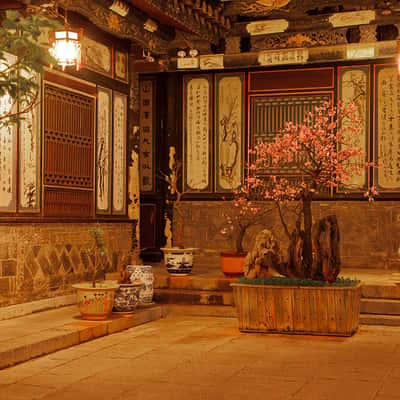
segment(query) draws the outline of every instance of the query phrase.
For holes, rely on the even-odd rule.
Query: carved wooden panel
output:
[[[44,211],[45,215],[76,216],[91,215],[92,201],[93,182],[94,116],[95,105],[93,98],[80,93],[75,92],[47,83],[44,88],[44,128],[43,181],[45,188]],[[68,204],[72,200],[81,205],[69,211]],[[74,191],[56,190],[47,191],[51,187],[78,189]],[[81,189],[90,190],[90,193],[83,193]],[[52,208],[46,210],[46,205]],[[81,207],[81,213],[79,213],[79,207]]]
[[[380,66],[376,66],[375,72],[376,76],[375,79],[376,86],[375,91],[376,95],[375,108],[374,156],[374,160],[379,164],[379,168],[374,168],[374,182],[377,186],[379,191],[397,192],[400,191],[400,90],[400,83],[396,65],[384,65]]]
[[[111,188],[112,180],[111,176],[112,154],[112,90],[98,86],[97,109],[97,126],[96,149],[96,212],[100,214],[110,214],[111,210]]]
[[[155,139],[154,130],[154,98],[155,82],[152,80],[145,80],[140,82],[140,151],[139,155],[140,165],[140,189],[144,192],[150,192],[154,191],[154,175],[155,170],[154,166],[155,162],[154,153],[155,146],[154,137]]]
[[[25,114],[19,125],[19,212],[40,212],[40,159],[41,137],[41,104],[40,102],[26,114]],[[20,72],[38,83],[40,88],[41,82],[41,75],[29,76],[25,70],[24,72]]]
[[[8,122],[7,119],[4,119],[0,125],[0,211],[11,212],[16,212],[17,182],[17,125]],[[13,102],[11,96],[0,96],[0,105],[5,106],[5,109],[11,110],[11,113],[16,112],[17,105]],[[10,65],[16,62],[16,57],[6,53],[4,55],[5,59]],[[3,71],[6,67],[5,63],[0,63],[0,69]]]
[[[235,73],[233,74],[216,74],[216,115],[215,120],[216,142],[216,169],[215,173],[216,177],[216,187],[217,191],[230,191],[237,188],[241,184],[243,172],[243,158],[244,106],[244,73]]]
[[[44,197],[44,212],[46,216],[53,217],[57,216],[70,217],[88,217],[92,216],[93,191],[55,188],[45,188]]]
[[[286,70],[269,71],[251,72],[249,75],[249,90],[254,91],[292,90],[321,89],[332,89],[334,85],[334,69],[330,67],[329,68]]]
[[[368,161],[369,157],[370,129],[370,106],[369,102],[370,96],[370,84],[369,80],[370,74],[370,70],[369,66],[347,66],[338,68],[338,89],[339,100],[347,104],[354,103],[356,110],[356,116],[360,121],[361,129],[359,135],[352,135],[351,141],[354,146],[361,149],[365,153],[351,162],[356,162],[360,165]],[[368,183],[368,171],[366,168],[361,175],[354,174],[339,191],[365,191]],[[343,122],[344,127],[348,126],[351,122],[346,118]]]
[[[126,213],[126,159],[127,127],[127,96],[118,92],[114,91],[113,96],[113,185],[112,208],[112,213],[121,215]]]
[[[315,107],[320,105],[324,102],[333,100],[331,93],[310,93],[308,94],[283,95],[251,96],[251,142],[256,143],[260,141],[265,142],[272,142],[279,133],[284,127],[286,122],[290,121],[294,123],[302,123],[307,113],[313,111]],[[285,170],[278,170],[268,169],[267,173],[273,173],[296,174],[298,169],[292,166],[288,166]]]
[[[156,213],[157,209],[155,204],[141,204],[140,209],[140,218],[142,222],[140,226],[140,232],[141,248],[152,248],[156,247]]]
[[[206,192],[210,191],[210,147],[211,101],[211,81],[209,75],[185,76],[184,83],[184,162],[185,188],[190,191],[201,191]]]

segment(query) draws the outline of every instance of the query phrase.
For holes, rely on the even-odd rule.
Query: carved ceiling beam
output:
[[[125,18],[119,15],[109,9],[101,2],[93,0],[88,1],[76,0],[68,0],[68,10],[75,12],[85,17],[91,22],[102,30],[122,39],[128,39],[146,49],[150,49],[153,53],[160,54],[166,54],[171,42],[160,37],[156,32],[152,33],[144,29],[143,19],[130,12]],[[58,3],[60,7],[64,8],[67,0],[59,0]],[[37,0],[34,4],[46,4],[49,0]]]
[[[383,25],[398,24],[400,20],[400,11],[392,11],[386,14],[382,14],[379,10],[362,10],[364,11],[347,12],[313,16],[306,16],[302,18],[294,19],[268,19],[250,22],[236,23],[231,33],[234,36],[246,36],[248,35],[255,36],[279,33],[287,33],[306,32],[324,30],[328,30],[334,28],[346,28],[370,25]]]
[[[317,1],[313,0],[243,0],[239,1],[230,1],[224,2],[224,16],[235,16],[240,15],[244,17],[255,17],[260,18],[270,16],[277,18],[290,15],[291,17],[296,18],[306,15],[316,15],[330,9],[340,11],[362,10],[375,8],[385,10],[398,4],[400,0],[321,0]]]
[[[165,16],[168,19],[179,29],[185,32],[196,34],[198,37],[211,43],[217,44],[226,31],[228,31],[231,27],[230,19],[225,17],[222,12],[222,6],[214,7],[205,0],[130,0],[131,4],[140,9],[152,10],[152,13]]]

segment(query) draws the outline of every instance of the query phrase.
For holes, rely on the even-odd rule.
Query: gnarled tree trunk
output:
[[[312,279],[322,280],[331,283],[335,281],[340,271],[340,255],[339,242],[340,240],[338,223],[335,215],[331,215],[323,218],[313,226],[313,245],[315,254],[315,258],[312,273]]]

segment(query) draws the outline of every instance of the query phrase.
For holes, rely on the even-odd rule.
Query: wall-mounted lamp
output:
[[[123,17],[124,17],[128,14],[130,9],[128,4],[120,0],[114,0],[110,6],[109,7],[110,10],[114,12]]]

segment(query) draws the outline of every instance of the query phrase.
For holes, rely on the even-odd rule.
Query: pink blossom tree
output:
[[[221,234],[226,235],[233,236],[235,243],[235,250],[236,254],[247,254],[244,250],[243,243],[244,236],[250,227],[261,223],[264,217],[271,213],[273,207],[268,207],[265,205],[251,199],[252,195],[249,190],[250,188],[248,182],[250,175],[245,180],[243,184],[233,192],[233,198],[231,201],[231,208],[228,212],[224,212],[225,222],[221,229]]]
[[[296,124],[288,121],[281,133],[273,142],[259,142],[252,148],[248,182],[250,190],[254,190],[265,200],[275,200],[284,230],[290,241],[289,259],[285,275],[324,280],[331,282],[335,281],[340,269],[339,240],[336,216],[329,216],[312,226],[312,201],[317,195],[326,193],[341,186],[347,186],[355,174],[360,174],[371,164],[365,163],[365,155],[361,149],[354,145],[354,139],[360,135],[361,125],[357,119],[354,104],[338,103],[336,107],[327,101],[307,115],[303,123]],[[291,233],[286,221],[287,215],[285,211],[287,204],[297,201],[295,228]],[[284,175],[272,172],[290,169],[293,173]],[[368,194],[375,194],[374,188],[370,188]]]

